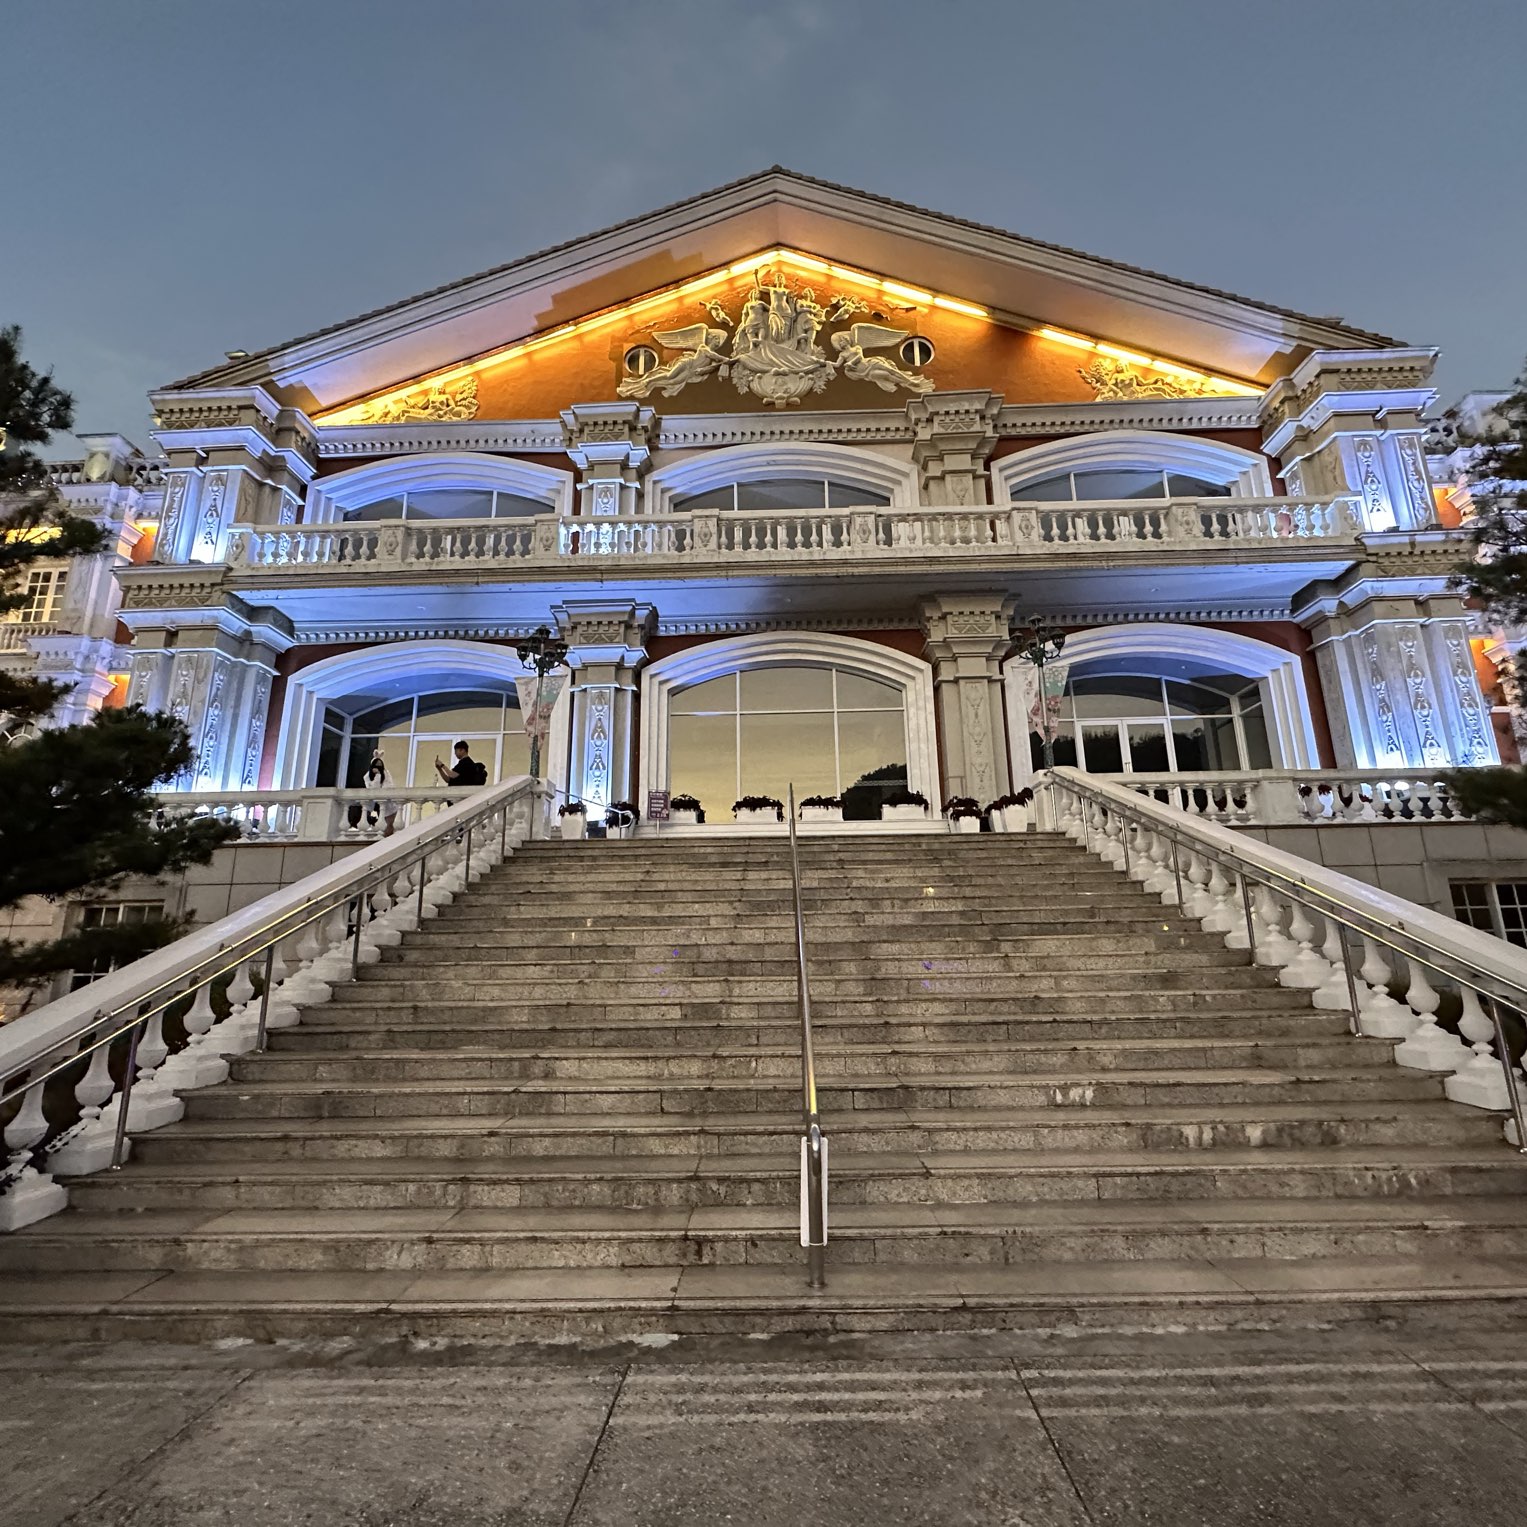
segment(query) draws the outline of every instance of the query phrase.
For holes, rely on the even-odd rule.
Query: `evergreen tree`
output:
[[[1527,372],[1525,368],[1512,394],[1494,411],[1501,423],[1482,437],[1460,437],[1460,444],[1473,449],[1467,475],[1475,511],[1470,523],[1471,559],[1459,569],[1454,582],[1500,624],[1509,627],[1527,624]],[[1527,772],[1519,765],[1457,771],[1448,776],[1449,789],[1462,808],[1484,823],[1527,827]],[[1527,655],[1519,651],[1501,671],[1501,682],[1511,703],[1519,706],[1524,700],[1523,679],[1527,672]]]
[[[149,794],[189,768],[194,760],[188,731],[178,719],[133,708],[102,711],[82,725],[36,731],[70,686],[0,672],[0,910],[12,908],[33,895],[53,900],[99,895],[129,875],[154,875],[209,859],[214,846],[237,833],[233,827],[206,819],[159,819]],[[0,616],[23,605],[27,572],[36,561],[96,553],[106,548],[103,532],[91,522],[69,514],[40,457],[27,448],[72,425],[73,399],[21,359],[19,328],[0,329]],[[35,987],[61,970],[98,968],[134,958],[176,937],[180,925],[164,919],[123,927],[79,930],[60,939],[30,944],[0,939],[0,986]]]

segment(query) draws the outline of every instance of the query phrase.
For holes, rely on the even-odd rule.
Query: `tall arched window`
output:
[[[573,473],[511,458],[477,453],[440,453],[386,459],[315,480],[310,486],[303,518],[308,524],[340,521],[489,519],[571,511]]]
[[[1258,453],[1201,436],[1165,432],[1117,430],[1072,437],[1017,451],[991,464],[995,498],[1012,502],[1087,502],[1144,499],[1271,496],[1272,482],[1266,459]]]

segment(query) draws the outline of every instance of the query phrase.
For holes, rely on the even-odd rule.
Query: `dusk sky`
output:
[[[1436,381],[1445,403],[1469,388],[1508,385],[1527,351],[1527,129],[1522,105],[1527,23],[1525,0],[1161,0],[949,1],[563,0],[552,5],[480,0],[6,0],[3,15],[4,228],[0,238],[0,321],[23,325],[28,357],[76,394],[78,429],[121,431],[149,449],[147,391],[243,348],[253,350],[779,163],[810,174],[1443,349]]]

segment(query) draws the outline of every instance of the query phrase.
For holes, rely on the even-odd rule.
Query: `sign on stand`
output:
[[[654,790],[648,793],[647,818],[649,822],[660,823],[670,821],[670,792]]]

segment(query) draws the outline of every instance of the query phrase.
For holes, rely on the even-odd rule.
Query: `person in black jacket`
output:
[[[481,786],[487,782],[486,766],[470,757],[469,743],[462,739],[454,744],[455,767],[448,769],[438,756],[434,759],[434,765],[444,783],[453,786]]]

